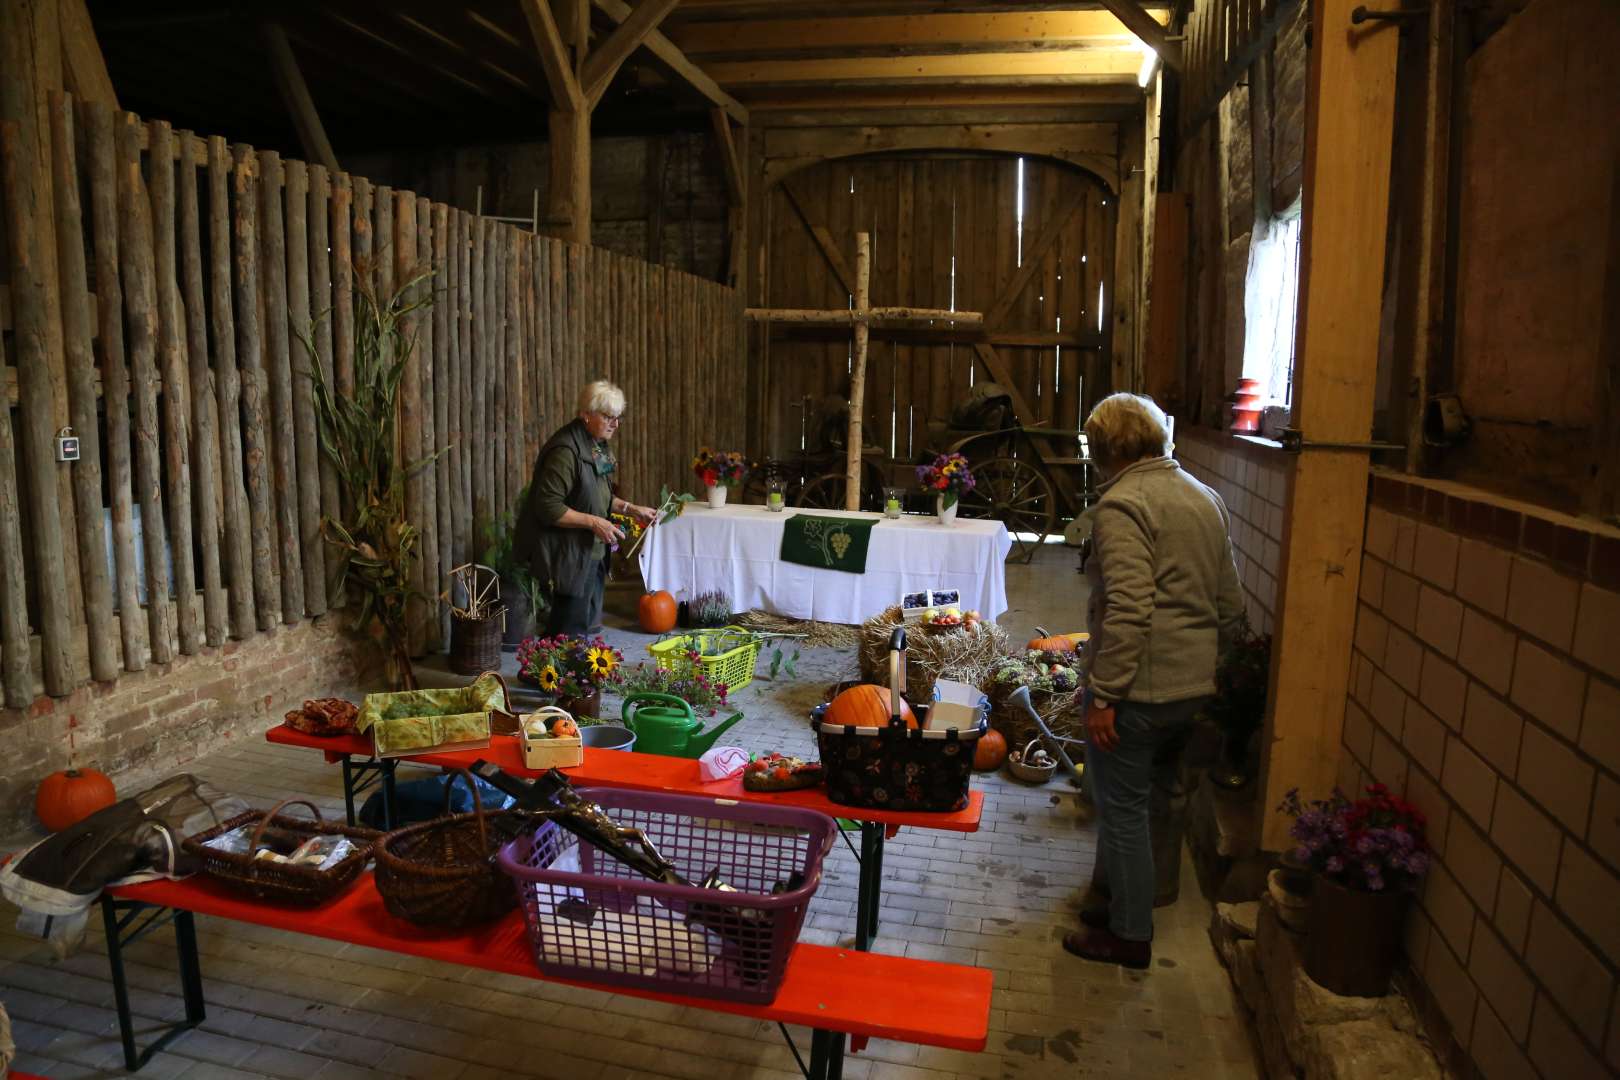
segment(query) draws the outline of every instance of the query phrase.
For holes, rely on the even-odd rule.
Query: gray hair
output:
[[[622,389],[608,380],[597,380],[586,385],[579,395],[579,412],[593,412],[616,416],[623,412],[626,402],[625,395]]]
[[[1150,397],[1121,392],[1106,397],[1093,408],[1084,425],[1092,458],[1104,468],[1118,468],[1146,458],[1161,457],[1167,455],[1170,436],[1169,422],[1165,413]]]

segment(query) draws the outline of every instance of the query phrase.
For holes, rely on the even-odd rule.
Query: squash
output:
[[[1006,758],[1008,750],[1005,738],[999,730],[990,728],[976,740],[973,762],[974,770],[984,772],[993,771],[999,768]]]
[[[665,633],[675,627],[677,610],[673,596],[667,591],[660,590],[653,592],[645,593],[640,599],[638,606],[638,617],[642,629],[649,633]]]
[[[1037,636],[1029,641],[1026,647],[1032,650],[1072,653],[1077,651],[1079,645],[1090,639],[1087,633],[1049,634],[1044,628],[1037,626],[1036,631]]]
[[[104,774],[94,769],[70,769],[50,774],[40,785],[36,795],[35,811],[40,821],[50,832],[62,831],[115,802],[116,796],[113,784]]]
[[[552,722],[550,730],[551,735],[555,737],[579,737],[579,729],[575,720],[564,717],[560,717]]]
[[[886,727],[891,721],[890,692],[888,688],[867,684],[861,684],[846,690],[833,699],[825,714],[827,724],[861,727]],[[908,703],[902,697],[901,714],[908,728],[918,728],[918,722]]]

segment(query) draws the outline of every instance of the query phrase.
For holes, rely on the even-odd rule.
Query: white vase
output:
[[[949,506],[945,505],[945,495],[936,496],[936,511],[940,523],[948,526],[953,524],[956,519],[960,503],[959,499],[952,502]]]
[[[707,494],[708,504],[711,509],[719,509],[726,505],[728,489],[727,485],[715,485],[707,488]]]

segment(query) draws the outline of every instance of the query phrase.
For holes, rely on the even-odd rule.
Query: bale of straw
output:
[[[1007,649],[1007,633],[995,624],[981,622],[944,633],[908,633],[907,697],[913,702],[931,701],[933,684],[942,677],[985,688],[991,666]],[[858,656],[862,681],[885,685],[888,677],[889,642],[894,629],[903,623],[902,610],[894,605],[870,619],[861,626]]]

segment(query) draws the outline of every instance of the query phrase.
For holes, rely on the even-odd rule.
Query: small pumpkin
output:
[[[1080,642],[1087,640],[1088,635],[1080,634],[1050,634],[1044,628],[1037,626],[1036,631],[1037,636],[1029,641],[1026,648],[1041,651],[1052,651],[1066,653],[1075,653]]]
[[[826,712],[826,721],[831,724],[864,727],[883,727],[889,725],[891,716],[890,689],[870,684],[861,684],[844,691],[834,698]],[[906,726],[913,729],[918,727],[917,719],[903,696],[899,707]]]
[[[1007,757],[1008,747],[1004,736],[996,728],[990,728],[976,740],[973,763],[974,771],[986,772],[998,769]]]
[[[676,624],[677,607],[673,595],[663,589],[643,594],[638,605],[638,617],[642,629],[649,633],[665,633],[674,628]]]
[[[91,768],[70,769],[50,774],[40,785],[36,795],[35,811],[40,821],[50,832],[59,832],[117,801],[114,785],[103,773]]]
[[[554,737],[578,737],[579,731],[577,724],[573,719],[563,717],[552,721],[550,731]]]

